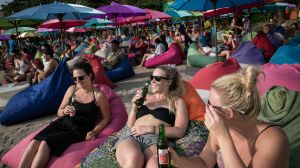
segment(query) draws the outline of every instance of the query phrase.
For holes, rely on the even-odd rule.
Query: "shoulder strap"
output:
[[[96,106],[98,106],[99,108],[98,102],[97,102],[94,90],[94,87],[92,85],[92,90],[95,102]]]
[[[259,133],[255,139],[253,144],[252,151],[254,152],[255,145],[258,138],[263,132],[272,127],[279,126],[280,128],[280,126],[276,124],[271,124],[273,125],[270,125],[266,127]],[[252,157],[253,155],[255,153],[252,153]]]

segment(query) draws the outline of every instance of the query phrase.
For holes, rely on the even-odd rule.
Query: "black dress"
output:
[[[77,101],[77,110],[75,116],[69,116],[69,115],[61,117],[56,120],[52,122],[45,128],[36,135],[33,139],[41,141],[46,141],[50,149],[51,153],[56,156],[60,156],[71,144],[79,142],[84,141],[88,131],[90,131],[94,129],[96,119],[98,118],[99,108],[96,104],[96,100],[91,101],[93,102],[87,103],[81,103]],[[75,92],[74,92],[71,97],[75,96]]]

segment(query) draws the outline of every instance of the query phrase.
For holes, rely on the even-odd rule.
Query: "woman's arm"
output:
[[[188,114],[186,105],[183,99],[179,98],[176,102],[175,104],[176,108],[176,115],[175,113],[176,118],[175,119],[175,123],[173,127],[166,127],[166,136],[170,138],[179,138],[183,137],[186,131],[188,123]],[[159,131],[157,126],[156,130],[155,128],[155,133],[157,133],[157,135]]]
[[[138,107],[135,102],[142,97],[142,93],[141,92],[143,91],[139,90],[133,98],[132,100],[132,104],[131,113],[130,111],[127,123],[127,125],[130,129],[133,126],[136,120],[136,114],[138,110]]]
[[[68,104],[69,104],[69,100],[75,88],[75,85],[71,85],[73,86],[70,86],[66,92],[62,101],[57,112],[58,117],[61,117],[67,115],[66,113],[66,109],[65,109]]]

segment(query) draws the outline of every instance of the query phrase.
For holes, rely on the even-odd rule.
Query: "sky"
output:
[[[0,0],[0,8],[1,10],[1,5],[4,4],[6,3],[4,2],[9,2],[13,0]]]

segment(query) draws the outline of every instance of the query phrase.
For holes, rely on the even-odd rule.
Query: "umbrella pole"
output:
[[[216,4],[217,0],[211,0],[213,4],[214,12],[214,33],[213,31],[214,35],[215,44],[216,52],[216,62],[218,62],[218,51],[217,36],[217,30],[216,15]]]

